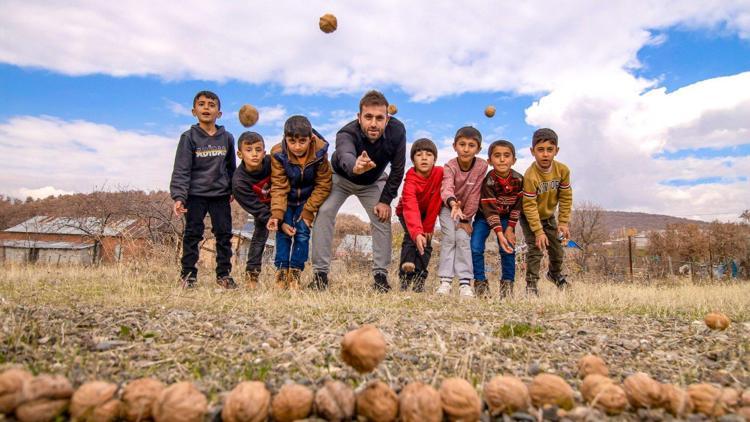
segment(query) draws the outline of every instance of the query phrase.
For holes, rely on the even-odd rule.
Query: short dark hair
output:
[[[481,149],[482,137],[480,131],[475,128],[471,126],[464,126],[457,131],[454,137],[454,144],[461,138],[465,138],[472,139],[478,142],[478,145]]]
[[[199,97],[203,96],[209,99],[215,100],[217,102],[217,106],[220,111],[221,109],[221,103],[219,98],[218,95],[211,91],[206,90],[202,90],[197,93],[194,97],[193,104],[193,108],[195,108],[195,106],[199,98]]]
[[[259,133],[251,131],[244,131],[239,137],[237,143],[238,150],[245,144],[251,145],[260,142],[265,148],[265,143],[263,137]]]
[[[362,111],[363,106],[385,106],[387,110],[387,108],[389,105],[388,101],[382,93],[376,90],[369,90],[361,99],[359,105],[359,111]]]
[[[488,154],[489,157],[491,157],[493,153],[493,150],[498,147],[504,147],[509,148],[514,158],[516,157],[515,147],[514,146],[510,141],[504,140],[497,140],[492,143],[489,147]]]
[[[299,115],[294,115],[287,119],[284,126],[284,136],[287,137],[297,138],[300,137],[312,137],[312,127],[310,122],[305,116]]]
[[[552,129],[548,128],[542,128],[537,130],[533,133],[532,142],[532,148],[536,146],[539,142],[549,141],[553,143],[556,147],[558,144],[558,137],[556,133]]]
[[[412,144],[410,152],[410,157],[413,162],[415,156],[417,152],[422,151],[427,151],[433,154],[436,160],[437,158],[437,148],[433,141],[427,138],[420,138]]]

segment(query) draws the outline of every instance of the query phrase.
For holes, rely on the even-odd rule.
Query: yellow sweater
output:
[[[525,172],[523,184],[523,211],[532,231],[538,235],[543,231],[541,221],[552,217],[559,202],[559,211],[558,220],[560,224],[569,224],[572,206],[572,190],[570,182],[570,171],[568,167],[558,161],[553,161],[551,171],[547,173],[542,173],[535,161]]]

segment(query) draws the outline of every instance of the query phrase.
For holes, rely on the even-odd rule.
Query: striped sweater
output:
[[[520,217],[522,206],[522,196],[523,176],[519,173],[511,169],[510,173],[507,177],[503,178],[493,169],[484,179],[481,190],[481,210],[491,228],[496,232],[502,231],[501,217],[508,217],[508,227],[515,227]]]
[[[474,161],[471,166],[467,171],[462,171],[456,157],[444,165],[444,175],[440,191],[441,199],[448,208],[451,200],[458,200],[461,204],[461,209],[467,220],[471,221],[479,206],[481,187],[483,179],[487,172],[488,164],[486,160],[474,158]]]
[[[532,231],[537,235],[543,232],[541,220],[546,220],[553,216],[559,203],[558,224],[568,224],[570,220],[573,199],[570,177],[570,171],[568,167],[557,161],[552,161],[551,172],[543,173],[534,161],[524,175],[523,186],[523,211]]]

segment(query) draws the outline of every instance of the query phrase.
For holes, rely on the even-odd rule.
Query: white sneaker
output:
[[[445,295],[449,295],[451,292],[451,283],[447,281],[442,281],[437,291],[437,294]]]
[[[472,288],[469,284],[461,284],[459,288],[459,296],[463,298],[474,298],[474,292]]]

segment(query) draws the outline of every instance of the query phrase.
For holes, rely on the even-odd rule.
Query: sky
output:
[[[590,202],[611,210],[638,211],[706,220],[734,221],[750,204],[750,0],[666,1],[463,1],[358,2],[344,1],[225,1],[203,2],[4,0],[4,9],[12,12],[0,14],[0,95],[6,107],[0,109],[0,194],[22,198],[106,189],[167,190],[179,135],[196,122],[190,111],[195,92],[210,89],[221,97],[223,116],[217,121],[237,137],[243,130],[236,113],[246,102],[260,109],[260,120],[252,129],[265,136],[268,149],[280,140],[285,118],[303,113],[334,147],[336,131],[356,116],[359,99],[368,89],[379,89],[398,109],[396,117],[406,123],[408,143],[425,136],[439,144],[438,164],[453,158],[452,139],[459,126],[473,125],[483,133],[485,147],[498,138],[512,141],[519,152],[515,169],[522,173],[531,164],[530,139],[535,128],[551,127],[559,134],[559,160],[571,168],[575,203]],[[338,30],[328,35],[318,30],[318,18],[326,12],[338,16]],[[342,211],[365,215],[363,208],[352,197]],[[498,113],[491,119],[482,114],[486,105],[495,105]]]

